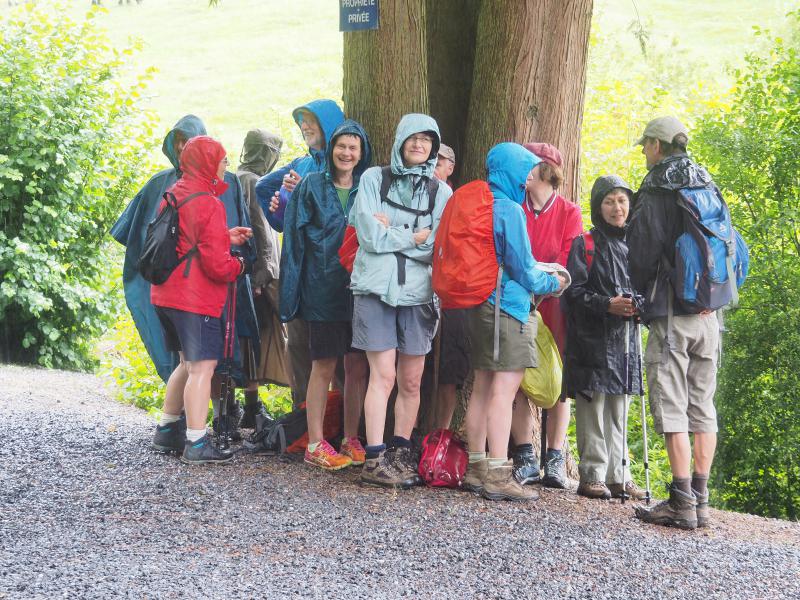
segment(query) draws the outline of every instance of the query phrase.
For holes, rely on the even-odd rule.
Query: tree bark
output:
[[[482,2],[477,27],[476,51],[467,129],[467,146],[462,173],[471,179],[484,176],[485,155],[493,145],[502,141],[534,141],[549,142],[560,149],[564,157],[565,182],[562,191],[567,198],[578,199],[580,138],[592,0],[493,0]]]
[[[388,164],[396,126],[402,116],[410,112],[429,113],[426,0],[384,0],[380,6],[380,29],[344,33],[344,65],[343,98],[347,115],[361,123],[369,134],[373,149],[374,164]]]

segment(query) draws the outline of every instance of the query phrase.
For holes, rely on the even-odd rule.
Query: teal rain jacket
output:
[[[380,167],[372,167],[362,175],[354,206],[349,215],[350,222],[357,230],[359,245],[351,278],[351,288],[355,295],[374,294],[390,306],[408,306],[424,304],[432,300],[431,263],[435,236],[444,207],[452,192],[446,183],[436,180],[438,184],[433,213],[418,219],[416,230],[431,228],[431,233],[423,244],[416,246],[413,239],[415,215],[381,202],[380,194],[382,171]],[[438,125],[432,117],[421,114],[408,114],[403,117],[397,127],[391,155],[391,168],[394,178],[388,193],[389,200],[416,209],[425,210],[428,206],[427,181],[433,178],[440,138]],[[429,133],[435,138],[429,159],[425,163],[411,167],[404,166],[402,158],[402,146],[406,139],[417,133]],[[398,264],[396,252],[406,255],[406,283],[401,285],[398,280]],[[375,218],[375,213],[383,213],[389,218],[390,226],[386,227]]]
[[[166,382],[179,361],[177,354],[166,350],[161,324],[150,301],[150,284],[141,277],[137,268],[148,225],[155,217],[165,191],[177,181],[179,161],[174,151],[173,144],[176,132],[181,132],[188,139],[207,133],[202,120],[191,114],[180,119],[166,136],[162,145],[162,151],[173,166],[158,173],[149,180],[128,205],[110,231],[112,237],[126,248],[123,270],[123,285],[127,305],[145,347],[160,377]],[[258,328],[248,277],[238,279],[236,327],[238,336],[254,338],[254,346],[258,347]],[[224,204],[229,228],[239,225],[250,226],[240,183],[235,174],[226,172],[224,179],[229,188],[220,198]],[[255,257],[253,245],[249,242],[244,246],[237,246],[233,248]],[[241,380],[240,373],[233,373]]]
[[[504,268],[502,283],[500,308],[510,316],[522,323],[527,323],[531,305],[531,294],[542,295],[556,291],[559,285],[556,277],[535,268],[536,262],[533,256],[527,232],[526,219],[522,206],[525,196],[525,184],[528,173],[540,162],[539,158],[519,144],[511,143],[502,143],[493,147],[488,153],[486,163],[489,185],[494,197],[493,224],[495,249],[498,261]],[[487,300],[492,304],[496,303],[496,289]]]
[[[295,159],[288,164],[269,173],[260,179],[256,186],[256,195],[264,213],[271,227],[277,231],[282,232],[284,228],[283,213],[280,209],[275,213],[269,212],[269,205],[274,193],[281,188],[284,176],[294,169],[302,178],[313,172],[324,172],[326,168],[326,150],[317,150],[309,148],[309,154]],[[296,108],[293,112],[293,117],[299,128],[301,122],[300,115],[303,110],[313,113],[319,122],[328,148],[333,131],[344,121],[344,115],[341,109],[333,100],[321,99]]]
[[[324,173],[312,173],[306,176],[296,188],[286,209],[280,272],[280,318],[287,322],[297,317],[310,321],[351,321],[351,294],[348,287],[349,275],[339,262],[338,251],[342,243],[347,223],[347,215],[352,207],[358,190],[360,177],[371,161],[371,150],[366,132],[356,121],[346,120],[333,132],[326,154],[328,167]],[[362,156],[353,173],[353,186],[350,191],[346,209],[342,208],[332,177],[333,164],[332,151],[336,138],[344,134],[358,135],[362,142]]]

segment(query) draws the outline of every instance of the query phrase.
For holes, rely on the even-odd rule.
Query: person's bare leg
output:
[[[511,437],[515,445],[526,444],[533,444],[533,415],[527,398],[521,391],[517,391],[514,399],[512,411],[511,433]]]
[[[399,353],[397,368],[397,378],[398,392],[395,404],[395,414],[394,435],[409,440],[416,421],[420,402],[420,385],[425,363],[425,355],[410,355]]]
[[[665,443],[671,470],[674,479],[688,479],[690,475],[691,448],[688,433],[684,432],[676,432],[672,433],[665,433]]]
[[[482,370],[475,370],[472,391],[468,403],[464,422],[469,452],[485,452],[487,435],[487,411],[494,372]]]
[[[188,372],[188,376],[184,391],[184,401],[187,418],[187,428],[196,430],[205,429],[206,425],[211,387],[211,379],[217,364],[217,360],[200,360],[185,362]]]
[[[436,413],[435,428],[448,429],[457,404],[457,390],[455,384],[440,384],[438,389]]]
[[[365,353],[352,352],[345,355],[344,360],[345,377],[344,382],[344,437],[357,437],[367,386],[368,362]]]
[[[547,447],[557,450],[561,450],[565,441],[570,418],[570,400],[567,398],[564,402],[558,401],[554,407],[548,410],[547,421]]]
[[[319,443],[323,438],[323,424],[328,392],[336,367],[337,357],[312,360],[312,366],[306,394],[306,406],[309,444]]]
[[[716,432],[709,432],[701,433],[694,433],[694,446],[693,450],[694,462],[694,471],[696,474],[709,475],[715,453],[717,438]]]
[[[487,435],[489,450],[488,458],[493,459],[508,459],[508,445],[511,428],[513,400],[524,375],[524,370],[517,371],[504,371],[494,372],[489,401],[487,408]]]
[[[370,351],[366,352],[370,370],[369,382],[365,398],[364,407],[367,442],[369,446],[377,446],[383,443],[383,439],[388,399],[395,384],[395,361],[396,349],[382,351]]]
[[[184,392],[189,374],[181,351],[180,355],[180,362],[170,376],[167,383],[164,402],[162,409],[163,413],[170,415],[179,415],[184,408]]]

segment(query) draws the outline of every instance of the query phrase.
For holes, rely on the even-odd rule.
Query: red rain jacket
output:
[[[227,183],[217,180],[218,165],[225,155],[224,149],[218,142],[207,136],[201,136],[190,139],[180,156],[181,178],[169,189],[179,203],[190,195],[199,192],[206,192],[211,195],[202,195],[191,200],[179,209],[179,235],[177,247],[178,257],[182,256],[196,245],[198,250],[191,260],[188,276],[184,276],[186,262],[180,264],[164,284],[151,286],[151,301],[153,305],[214,317],[221,316],[226,297],[227,283],[236,280],[241,270],[240,262],[230,254],[230,242],[224,205],[216,196],[223,194],[227,188]],[[159,211],[165,206],[163,199]]]
[[[526,217],[528,233],[534,258],[539,262],[557,263],[565,267],[573,239],[583,232],[582,216],[579,207],[556,194],[553,199],[549,200],[537,217],[527,200],[522,204]],[[547,298],[538,307],[544,322],[550,330],[563,358],[566,340],[566,318],[561,309],[559,298]]]

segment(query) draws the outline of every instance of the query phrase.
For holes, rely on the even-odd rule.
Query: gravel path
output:
[[[545,491],[538,502],[527,505],[488,502],[460,492],[423,489],[397,493],[359,487],[355,470],[337,474],[314,472],[293,458],[239,456],[233,465],[188,467],[148,449],[154,421],[142,411],[111,401],[98,379],[90,375],[0,366],[0,598],[286,598],[685,598],[800,598],[800,525],[714,510],[715,526],[709,530],[689,533],[642,525],[632,517],[632,505],[586,500],[568,492]]]

